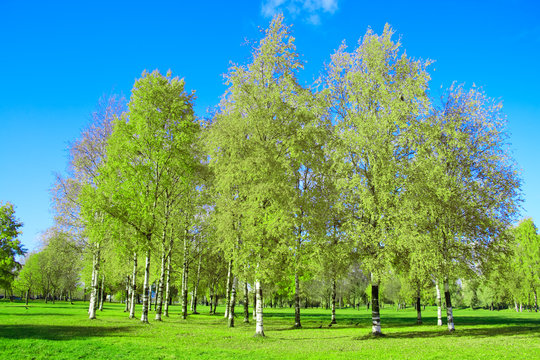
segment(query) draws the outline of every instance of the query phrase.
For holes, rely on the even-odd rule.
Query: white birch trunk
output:
[[[437,324],[438,326],[442,326],[442,312],[441,295],[439,286],[438,281],[436,281],[435,286],[436,286],[437,302]]]
[[[145,270],[143,290],[143,302],[142,309],[141,322],[148,323],[148,314],[150,303],[149,295],[149,291],[150,261],[150,249],[148,249],[146,255],[145,266]]]
[[[230,299],[230,292],[232,284],[232,260],[229,261],[226,289],[226,306],[225,311],[224,318],[228,318],[229,313]]]
[[[377,279],[371,273],[372,291],[372,335],[382,335],[381,328],[380,318],[379,299],[379,280]]]
[[[255,336],[264,336],[263,320],[262,291],[261,284],[259,280],[255,281],[256,304],[256,329]]]
[[[96,245],[96,251],[94,254],[93,259],[92,280],[91,289],[91,293],[89,307],[89,319],[96,319],[96,308],[98,297],[98,281],[99,271],[100,255],[100,251],[99,242]]]
[[[137,285],[136,284],[137,259],[137,254],[138,253],[134,252],[133,259],[133,267],[131,291],[130,312],[129,318],[131,319],[135,317],[135,305]]]
[[[156,310],[155,321],[162,321],[162,312],[164,283],[165,279],[165,275],[166,255],[165,246],[163,243],[161,258],[161,262],[160,277],[158,281],[158,287],[156,297]]]
[[[235,275],[233,278],[231,290],[231,297],[229,309],[228,326],[230,327],[234,327],[235,304],[236,300],[236,299],[237,277]]]
[[[198,293],[198,289],[200,281],[201,262],[202,258],[202,252],[199,252],[198,264],[196,278],[195,284],[193,292],[192,303],[192,310],[193,314],[198,314],[197,309]]]
[[[188,237],[187,230],[184,239],[184,254],[183,265],[182,288],[182,319],[187,319],[187,305],[188,285],[188,255],[189,257],[188,249],[188,245],[187,241]]]
[[[170,282],[171,262],[171,253],[169,253],[167,260],[167,266],[166,287],[165,297],[164,310],[164,315],[169,318],[169,312],[170,292]]]
[[[453,312],[452,307],[450,294],[449,289],[448,279],[445,279],[444,281],[446,305],[447,317],[448,330],[451,332],[455,331],[453,316]]]

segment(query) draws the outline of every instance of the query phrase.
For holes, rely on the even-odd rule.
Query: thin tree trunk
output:
[[[452,307],[450,294],[449,289],[448,279],[446,277],[444,281],[445,292],[446,308],[447,314],[447,318],[448,330],[451,332],[455,331]]]
[[[437,324],[438,326],[442,326],[442,312],[441,295],[438,281],[436,281],[435,286],[436,286],[437,302]]]
[[[98,297],[98,281],[99,271],[100,255],[100,251],[99,242],[96,245],[96,250],[93,256],[92,278],[91,289],[91,293],[89,305],[89,319],[96,319],[96,308]]]
[[[538,312],[538,303],[537,292],[535,288],[533,287],[534,300],[535,312]]]
[[[335,314],[336,306],[336,280],[334,277],[332,280],[332,285],[331,304],[331,323],[329,324],[335,324],[337,323]]]
[[[249,323],[249,296],[248,285],[247,280],[244,284],[244,323]]]
[[[146,253],[145,266],[145,270],[143,290],[143,300],[142,309],[141,322],[148,323],[148,315],[150,304],[150,300],[148,295],[149,293],[150,260],[151,253],[149,248]],[[148,247],[150,242],[148,241]]]
[[[188,285],[188,236],[187,231],[184,237],[184,253],[183,266],[182,289],[182,319],[187,319],[187,307]]]
[[[127,275],[126,280],[126,284],[125,295],[126,293],[125,300],[125,307],[124,312],[128,312],[129,310],[129,306],[130,288],[130,277],[131,276]]]
[[[210,309],[209,314],[213,314],[213,309],[214,291],[214,284],[212,284],[209,288],[209,294],[210,298],[209,305]]]
[[[219,295],[216,293],[214,293],[214,308],[213,313],[215,316],[216,312],[218,303]]]
[[[202,253],[203,252],[199,251],[199,255],[197,271],[196,278],[195,286],[193,292],[192,305],[192,313],[194,314],[198,314],[197,310],[198,290],[200,279],[201,263],[202,257]]]
[[[295,323],[294,327],[297,328],[301,328],[300,315],[300,294],[299,296],[300,290],[299,281],[299,277],[297,272],[295,272],[295,292],[294,296],[295,316]]]
[[[136,280],[137,262],[137,254],[135,251],[133,254],[133,271],[131,281],[132,279],[131,291],[130,312],[129,318],[131,319],[135,317],[135,306],[136,300],[135,302],[137,290]]]
[[[161,258],[161,262],[160,277],[158,283],[158,290],[156,296],[156,310],[155,321],[161,321],[162,319],[163,292],[164,288],[166,265],[166,256],[165,245],[163,242]]]
[[[28,304],[29,298],[29,294],[30,290],[29,287],[26,291],[25,302],[26,307]]]
[[[255,336],[263,336],[264,338],[263,318],[263,314],[262,291],[261,284],[259,280],[255,281],[256,304],[256,329]]]
[[[382,335],[381,328],[380,318],[379,299],[379,281],[377,278],[375,281],[373,274],[371,274],[372,282],[372,335]]]
[[[229,262],[226,289],[226,306],[225,311],[224,318],[228,318],[230,302],[230,292],[232,284],[232,266],[233,262],[231,259]]]
[[[417,324],[422,324],[421,304],[421,299],[419,294],[416,299],[417,317]]]
[[[169,305],[171,296],[170,291],[170,285],[171,275],[170,277],[171,269],[171,259],[172,253],[170,249],[169,252],[167,260],[167,268],[166,285],[165,298],[164,311],[164,315],[169,318]]]
[[[515,310],[517,312],[519,312],[518,305],[516,300],[514,300]]]
[[[257,299],[257,291],[254,291],[253,294],[253,320],[256,320],[256,315]]]
[[[102,277],[100,292],[99,311],[103,311],[104,293],[104,285],[105,277],[103,274]]]
[[[237,278],[236,276],[233,276],[233,280],[231,290],[231,297],[229,309],[228,326],[230,327],[234,327],[234,322],[235,308],[236,298]]]

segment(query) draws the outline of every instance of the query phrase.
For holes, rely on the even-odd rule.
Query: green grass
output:
[[[152,321],[144,325],[138,320],[129,320],[120,304],[105,304],[104,311],[98,313],[98,320],[87,320],[87,303],[70,304],[61,302],[55,304],[31,303],[27,308],[21,303],[0,302],[0,359],[40,359],[44,358],[65,359],[221,359],[225,358],[244,359],[298,359],[303,358],[326,359],[330,358],[351,359],[365,358],[378,359],[540,359],[540,313],[516,313],[512,311],[455,310],[456,333],[449,334],[444,327],[436,327],[436,308],[428,308],[423,312],[425,325],[416,325],[416,312],[412,309],[396,311],[388,307],[382,310],[382,323],[384,336],[375,338],[370,335],[370,313],[365,310],[342,309],[337,311],[338,324],[329,327],[330,311],[319,309],[302,309],[302,329],[293,329],[294,309],[265,309],[265,338],[254,337],[254,323],[247,325],[242,323],[241,307],[237,308],[237,327],[228,329],[222,313],[214,316],[207,315],[208,308],[200,307],[201,315],[190,315],[187,320],[180,319],[178,306],[173,306],[171,316],[160,323]]]

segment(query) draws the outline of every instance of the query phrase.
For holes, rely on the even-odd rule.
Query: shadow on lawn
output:
[[[109,327],[87,326],[68,326],[46,325],[2,325],[0,328],[0,338],[11,339],[34,339],[57,340],[67,340],[84,338],[97,337],[117,336],[125,335],[125,333],[130,331],[130,327]]]
[[[422,331],[408,331],[393,333],[385,333],[381,336],[374,336],[370,334],[355,338],[358,340],[381,339],[392,339],[415,338],[419,338],[452,337],[483,337],[504,336],[527,335],[527,336],[540,337],[540,327],[505,326],[507,327],[488,328],[458,329],[452,333],[442,329],[438,330]]]

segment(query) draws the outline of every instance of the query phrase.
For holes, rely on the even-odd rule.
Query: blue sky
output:
[[[275,11],[282,11],[293,30],[298,50],[307,63],[300,79],[310,85],[332,53],[344,39],[352,48],[369,26],[379,34],[388,21],[400,36],[408,56],[436,60],[430,69],[432,77],[430,91],[435,98],[454,81],[483,87],[489,96],[503,100],[515,159],[522,170],[524,199],[522,216],[530,216],[540,223],[540,190],[537,185],[540,174],[540,141],[540,5],[535,1],[397,1],[329,0],[179,1],[128,2],[86,1],[56,2],[2,0],[0,4],[0,167],[0,200],[15,203],[17,216],[24,222],[22,241],[30,251],[39,246],[39,234],[53,224],[49,190],[54,181],[54,173],[66,171],[67,147],[78,135],[87,122],[100,96],[110,92],[122,93],[128,97],[135,79],[146,69],[172,70],[173,74],[185,78],[187,88],[197,92],[196,111],[199,116],[206,116],[206,109],[216,104],[225,89],[222,76],[233,61],[240,64],[249,60],[250,48],[245,42],[259,39],[259,27],[266,27]]]

